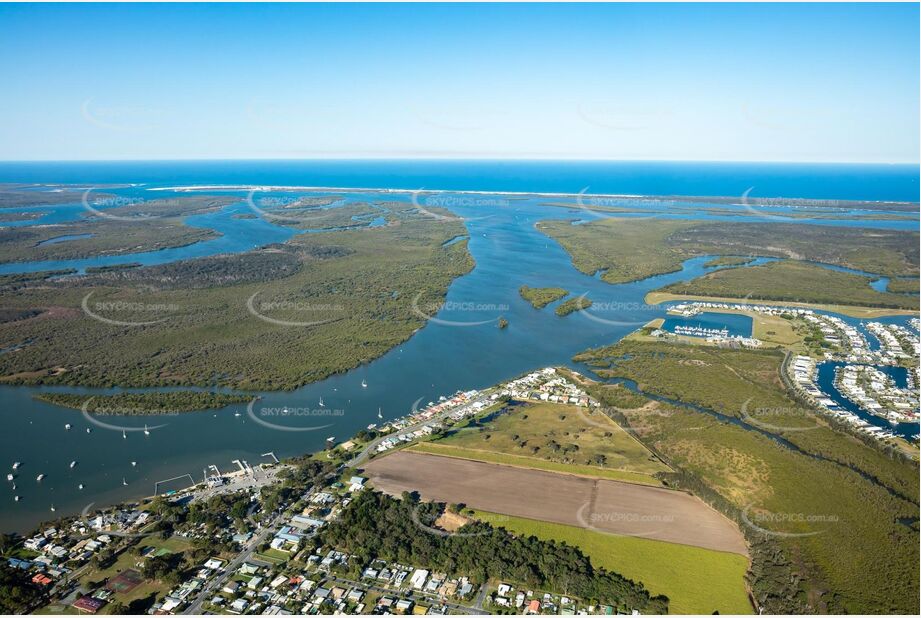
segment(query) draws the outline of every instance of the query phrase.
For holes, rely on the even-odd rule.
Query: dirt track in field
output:
[[[400,451],[371,461],[364,468],[374,486],[381,491],[398,496],[404,491],[417,491],[423,499],[451,503],[462,503],[475,509],[581,527],[597,531],[652,539],[747,555],[744,539],[735,524],[695,497],[682,492],[603,479],[599,479],[405,451]]]

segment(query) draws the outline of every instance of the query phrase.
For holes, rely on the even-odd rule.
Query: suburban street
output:
[[[376,452],[377,447],[380,443],[394,434],[407,433],[413,432],[434,421],[439,421],[461,410],[465,411],[474,404],[480,402],[485,402],[492,393],[494,389],[489,389],[481,391],[479,395],[461,406],[449,409],[441,412],[424,421],[405,427],[399,431],[378,437],[370,442],[358,453],[350,460],[345,464],[351,467],[358,467],[371,453]]]

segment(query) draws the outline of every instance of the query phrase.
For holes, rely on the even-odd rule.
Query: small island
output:
[[[591,300],[583,296],[581,296],[566,301],[558,306],[555,311],[558,316],[563,317],[568,315],[573,312],[585,309],[589,307],[593,304]]]
[[[519,289],[520,296],[526,300],[536,309],[541,309],[547,305],[568,295],[569,291],[562,288],[553,287],[539,288],[532,288],[523,284]]]
[[[724,256],[720,257],[717,257],[710,260],[704,264],[704,268],[709,268],[721,266],[740,266],[748,264],[754,261],[755,257],[731,256]]]
[[[102,395],[63,393],[42,393],[35,395],[35,399],[60,406],[79,410],[86,406],[87,411],[95,414],[129,416],[127,415],[150,415],[197,411],[201,410],[222,408],[231,404],[248,402],[253,398],[247,395],[192,391],[171,391],[169,392],[122,393]]]

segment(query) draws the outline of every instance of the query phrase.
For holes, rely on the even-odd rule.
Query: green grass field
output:
[[[592,350],[577,357],[593,366],[599,376],[633,379],[644,391],[718,412],[740,420],[740,426],[690,408],[657,404],[656,412],[622,409],[619,418],[677,472],[666,480],[705,498],[738,523],[750,543],[753,563],[751,585],[761,606],[773,613],[903,613],[918,604],[918,534],[915,520],[918,510],[918,464],[837,430],[790,397],[778,374],[783,355],[779,350],[732,350],[625,340],[611,347]],[[768,518],[760,527],[781,533],[781,537],[755,534],[745,512]],[[601,402],[607,403],[606,387],[588,389]],[[797,514],[798,519],[770,519],[776,514]],[[747,417],[741,414],[747,401]]]
[[[640,443],[604,414],[575,406],[550,403],[528,403],[515,406],[491,419],[480,427],[475,421],[464,430],[450,433],[445,438],[425,444],[429,452],[498,463],[652,484],[660,484],[650,475],[670,470]]]
[[[717,610],[722,614],[752,614],[753,610],[748,598],[745,581],[748,562],[745,556],[635,537],[619,536],[570,526],[479,511],[474,511],[475,517],[506,529],[513,533],[560,541],[579,548],[587,555],[594,566],[617,572],[642,584],[654,594],[663,594],[669,597],[669,611],[673,614],[710,614]]]
[[[605,469],[594,466],[584,466],[558,463],[531,457],[449,446],[438,442],[421,442],[406,449],[411,451],[505,465],[600,478],[622,481],[645,485],[658,486],[662,485],[656,478],[650,475],[622,470]]]
[[[113,578],[123,571],[130,569],[140,570],[136,565],[138,558],[131,550],[121,552],[113,564],[102,570],[90,569],[80,577],[80,583],[86,587],[92,587],[93,582],[97,584],[107,579]],[[159,597],[166,594],[169,590],[170,586],[164,582],[156,580],[145,580],[128,593],[114,593],[110,600],[110,604],[104,606],[100,613],[105,614],[110,613],[111,601],[118,601],[126,605],[133,601],[146,598],[152,595]],[[157,548],[155,555],[163,555],[175,553],[182,553],[191,547],[191,541],[181,537],[175,536],[165,539],[155,536],[142,538],[138,545],[143,547],[150,546]]]

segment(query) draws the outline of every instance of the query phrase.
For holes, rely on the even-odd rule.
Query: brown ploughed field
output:
[[[423,499],[449,503],[462,503],[474,509],[586,528],[602,532],[634,536],[747,555],[747,548],[741,533],[732,522],[695,497],[683,492],[604,479],[598,479],[404,451],[400,451],[371,461],[363,468],[377,489],[398,496],[404,491],[417,491]]]

